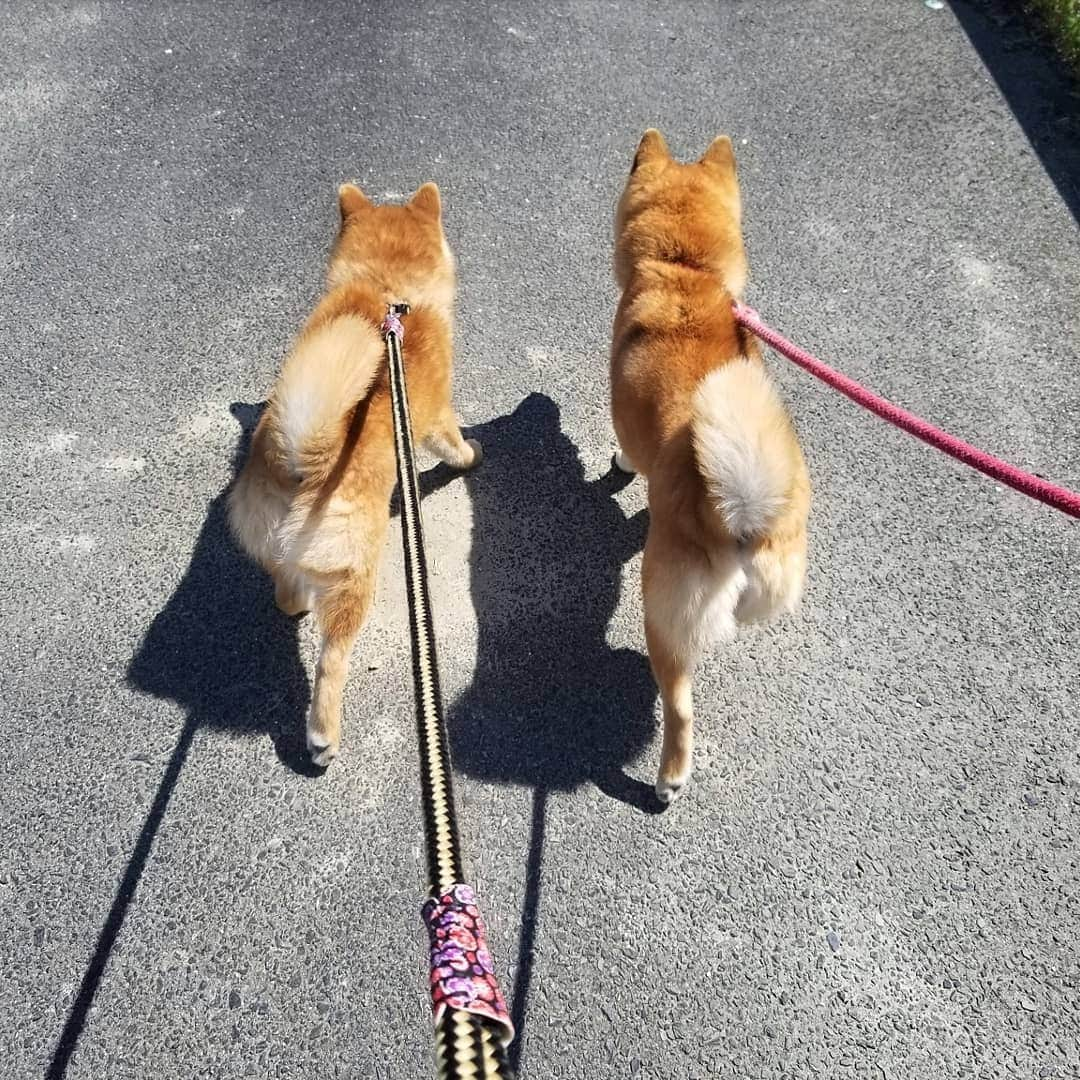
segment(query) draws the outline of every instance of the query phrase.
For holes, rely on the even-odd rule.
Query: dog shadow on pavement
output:
[[[128,683],[141,692],[182,705],[196,726],[223,729],[242,734],[269,734],[280,760],[295,772],[318,776],[323,771],[311,765],[304,743],[304,722],[311,687],[298,648],[298,620],[283,616],[274,605],[272,584],[266,572],[242,552],[231,536],[227,520],[227,497],[231,482],[211,503],[184,576],[167,603],[154,619],[130,665]],[[263,406],[236,403],[230,408],[241,428],[234,464],[234,477],[246,457],[250,439]]]
[[[304,745],[304,719],[310,691],[307,676],[299,655],[296,622],[281,615],[274,606],[272,587],[265,573],[237,548],[227,526],[227,486],[212,502],[183,577],[163,609],[155,617],[127,670],[128,683],[139,691],[178,703],[187,713],[45,1074],[48,1080],[62,1080],[81,1032],[197,731],[203,726],[271,736],[281,761],[296,771],[316,776],[320,771],[310,764]],[[262,406],[236,403],[230,408],[241,429],[234,464],[237,470],[243,461]]]
[[[519,1036],[511,1048],[511,1064],[518,1071],[532,972],[532,958],[540,906],[548,794],[592,784],[608,795],[649,813],[661,810],[651,785],[630,778],[624,770],[654,738],[656,689],[644,654],[610,646],[606,638],[619,599],[623,564],[642,548],[647,523],[645,510],[627,518],[614,496],[633,479],[614,470],[588,482],[576,447],[562,430],[558,406],[544,395],[531,394],[511,414],[469,429],[484,447],[484,462],[464,479],[471,497],[473,522],[469,586],[479,628],[474,680],[448,710],[448,727],[454,766],[467,776],[533,789],[524,905],[511,1012]],[[430,483],[438,482],[439,468],[428,475]]]
[[[609,795],[644,809],[652,809],[651,787],[627,777],[622,770],[653,738],[655,689],[646,658],[636,650],[612,648],[606,633],[619,599],[623,564],[643,547],[645,511],[628,519],[613,496],[633,479],[615,471],[588,482],[575,446],[561,430],[559,408],[547,397],[533,393],[510,414],[468,430],[484,446],[484,463],[465,477],[472,504],[473,528],[470,561],[470,589],[478,626],[476,671],[470,685],[449,709],[448,723],[455,767],[474,777],[547,791],[568,791],[591,782]]]

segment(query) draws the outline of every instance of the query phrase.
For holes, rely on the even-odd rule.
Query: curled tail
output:
[[[709,499],[729,533],[738,539],[749,540],[769,532],[787,506],[795,477],[796,463],[789,450],[792,438],[790,422],[762,363],[739,358],[706,375],[697,388],[693,404],[692,435],[699,470],[705,482]]]
[[[295,475],[306,477],[323,470],[339,442],[344,418],[372,390],[385,355],[383,341],[374,325],[362,316],[350,314],[340,316],[303,335],[286,360],[271,397],[269,426],[284,464]]]

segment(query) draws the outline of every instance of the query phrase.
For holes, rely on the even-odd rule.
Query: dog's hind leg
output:
[[[693,671],[705,645],[729,638],[735,633],[734,608],[746,583],[746,575],[734,555],[706,562],[690,556],[684,547],[667,539],[653,527],[650,531],[643,556],[642,577],[646,637],[650,663],[660,690],[663,707],[664,730],[661,763],[656,784],[656,796],[665,804],[677,797],[689,779],[692,767],[694,714],[692,700]]]
[[[660,690],[663,708],[663,741],[660,766],[655,787],[656,795],[661,802],[667,804],[677,797],[688,780],[692,769],[693,737],[692,670],[678,650],[678,646],[671,642],[665,628],[646,618],[645,628],[650,664]]]
[[[705,584],[702,575],[673,564],[672,551],[655,527],[648,535],[642,563],[642,581],[646,639],[650,664],[660,691],[663,709],[663,742],[660,767],[655,788],[658,799],[665,804],[676,798],[688,780],[692,769],[693,733],[692,677],[699,650],[698,623],[701,605],[688,586],[695,577]]]
[[[372,570],[350,575],[325,591],[316,601],[316,612],[323,637],[318,660],[306,735],[307,745],[314,764],[325,766],[338,755],[340,748],[343,691],[348,673],[351,653],[356,638],[363,625],[375,591],[376,571]]]

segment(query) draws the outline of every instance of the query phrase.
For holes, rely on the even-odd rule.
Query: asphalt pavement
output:
[[[644,488],[611,476],[605,357],[616,295],[610,272],[612,210],[642,130],[659,126],[679,156],[699,155],[718,132],[733,136],[741,169],[753,304],[782,331],[889,398],[1025,468],[1080,489],[1080,96],[1047,50],[998,4],[901,0],[486,4],[121,2],[11,3],[0,16],[0,601],[3,619],[0,780],[0,1077],[114,1080],[160,1077],[423,1078],[432,1074],[420,904],[424,885],[403,583],[396,533],[347,691],[344,756],[321,776],[304,763],[302,730],[315,642],[310,626],[277,615],[266,579],[234,550],[224,531],[222,493],[292,335],[318,295],[342,179],[390,200],[437,180],[460,270],[456,400],[486,459],[468,478],[431,473],[424,510],[467,858],[521,1035],[514,1051],[524,1078],[1063,1078],[1080,1076],[1080,719],[1077,525],[896,432],[774,356],[769,361],[795,416],[815,485],[808,594],[798,614],[714,651],[698,677],[698,768],[683,800],[659,814],[648,796],[658,757],[657,702],[645,659],[638,587]]]

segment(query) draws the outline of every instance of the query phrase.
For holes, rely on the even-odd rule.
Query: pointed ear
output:
[[[663,161],[670,160],[670,152],[662,134],[656,129],[650,128],[644,134],[639,144],[634,160],[632,171],[645,164],[656,161]]]
[[[420,187],[410,201],[410,205],[424,213],[437,218],[441,217],[441,199],[439,190],[435,182],[427,182]]]
[[[372,205],[370,201],[356,185],[349,183],[340,185],[338,192],[340,213],[343,220],[356,213]]]
[[[700,160],[703,164],[711,164],[726,169],[735,170],[735,160],[733,146],[731,138],[725,135],[716,137]]]

